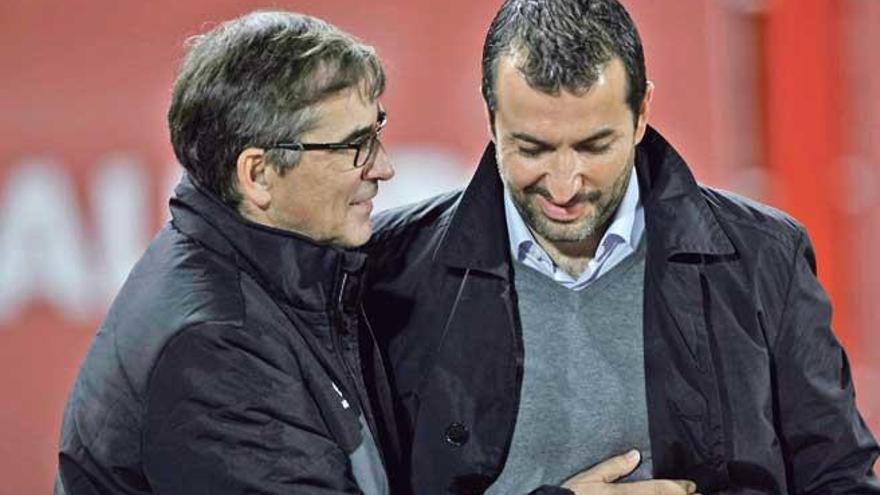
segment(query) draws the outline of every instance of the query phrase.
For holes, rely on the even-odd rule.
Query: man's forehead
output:
[[[622,96],[625,102],[627,83],[627,75],[625,66],[620,58],[616,57],[598,67],[596,78],[590,85],[579,88],[560,86],[558,92],[552,92],[536,87],[530,83],[525,71],[525,56],[517,52],[509,54],[499,58],[495,82],[496,88],[496,95],[500,98],[505,92],[509,94],[514,91],[517,95],[535,93],[549,97],[559,97],[565,95],[580,97],[592,92],[599,88],[607,87]]]
[[[363,97],[356,89],[341,92],[312,106],[315,117],[315,124],[307,134],[311,136],[320,136],[325,139],[331,139],[340,140],[352,133],[365,128],[369,129],[375,125],[380,109],[379,101]]]
[[[631,117],[625,94],[625,73],[620,65],[616,67],[610,64],[601,73],[595,84],[586,91],[578,94],[563,90],[556,94],[550,94],[530,86],[517,67],[509,62],[499,68],[496,116],[503,121],[516,127],[515,131],[526,132],[530,131],[543,134],[559,131],[568,134],[587,135],[600,128],[621,126],[630,124]]]

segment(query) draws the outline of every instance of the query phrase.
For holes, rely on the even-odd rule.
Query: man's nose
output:
[[[552,201],[558,204],[566,204],[576,195],[582,190],[584,184],[583,177],[578,157],[574,156],[570,153],[563,153],[549,169],[546,176],[546,187],[551,196]]]
[[[367,164],[363,177],[366,180],[389,180],[394,176],[395,172],[390,160],[385,150],[384,146],[380,143],[376,152],[375,156],[370,163]]]

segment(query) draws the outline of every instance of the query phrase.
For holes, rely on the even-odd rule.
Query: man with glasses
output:
[[[365,256],[353,250],[371,236],[370,214],[379,183],[394,176],[378,138],[387,120],[378,100],[384,89],[384,72],[374,50],[321,20],[291,13],[257,12],[225,23],[193,40],[175,83],[168,118],[174,152],[187,172],[170,200],[172,220],[162,229],[133,270],[96,335],[69,398],[62,428],[56,493],[73,495],[121,493],[202,494],[357,493],[387,495],[390,490],[384,467],[392,450],[383,445],[393,429],[376,418],[389,417],[383,368],[361,314],[360,287]]]

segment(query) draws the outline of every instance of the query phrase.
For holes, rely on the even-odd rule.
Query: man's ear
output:
[[[494,122],[495,114],[489,109],[488,104],[484,106],[484,113],[487,124],[487,129],[489,133],[490,140],[497,145],[495,141],[495,126]]]
[[[258,148],[247,148],[240,153],[237,160],[237,175],[239,191],[248,207],[252,206],[265,211],[271,203],[271,197],[272,174],[271,165],[265,160],[265,150]]]
[[[647,81],[645,95],[639,109],[639,114],[637,118],[635,138],[635,144],[640,143],[643,138],[646,131],[650,114],[650,109],[653,97],[655,87],[652,81]]]

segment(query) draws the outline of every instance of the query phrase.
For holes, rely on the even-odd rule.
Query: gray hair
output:
[[[507,0],[501,7],[489,28],[484,44],[482,62],[482,93],[494,125],[494,116],[497,106],[495,87],[498,62],[502,56],[514,56],[519,70],[531,87],[554,96],[562,89],[575,94],[583,93],[595,83],[606,64],[616,57],[621,59],[628,77],[627,103],[636,117],[646,92],[646,71],[642,45],[637,29],[624,7],[617,0]]]
[[[188,50],[174,85],[168,119],[172,145],[177,158],[193,179],[233,208],[242,200],[237,188],[236,165],[238,155],[248,147],[267,147],[275,143],[296,141],[315,124],[315,116],[311,106],[343,90],[356,87],[366,101],[374,101],[384,92],[385,75],[375,50],[335,27],[317,18],[289,12],[254,12],[224,23],[204,34],[191,38]],[[299,161],[301,152],[268,149],[265,159],[283,173]]]

